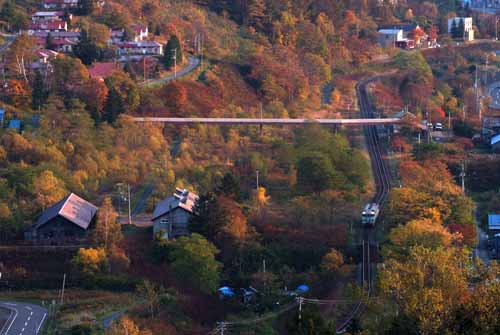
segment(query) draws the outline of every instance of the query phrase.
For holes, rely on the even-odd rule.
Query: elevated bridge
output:
[[[263,118],[190,118],[162,117],[133,117],[134,121],[139,122],[147,122],[171,124],[186,125],[195,124],[218,125],[276,125],[295,126],[309,124],[315,124],[341,126],[352,126],[375,125],[386,125],[403,124],[407,122],[399,118],[376,118],[342,119],[299,119]]]

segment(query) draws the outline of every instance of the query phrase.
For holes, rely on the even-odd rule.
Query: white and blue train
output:
[[[376,203],[370,203],[366,204],[362,212],[361,219],[361,224],[364,226],[374,226],[379,214],[379,205]]]

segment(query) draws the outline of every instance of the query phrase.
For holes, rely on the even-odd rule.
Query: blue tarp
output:
[[[218,292],[224,296],[233,296],[235,295],[234,291],[230,288],[226,286],[218,289]]]
[[[297,293],[305,293],[309,291],[309,286],[305,285],[299,285],[296,290]]]
[[[5,112],[5,110],[4,109],[0,109],[0,123],[3,123]]]
[[[21,128],[21,120],[15,119],[13,119],[9,121],[8,128],[15,129],[17,129],[19,132]]]

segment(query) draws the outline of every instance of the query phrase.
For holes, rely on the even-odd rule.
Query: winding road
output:
[[[0,307],[10,311],[10,315],[0,331],[0,335],[37,335],[42,327],[47,317],[47,309],[34,304],[18,302],[4,302],[0,301]]]
[[[200,64],[200,59],[197,57],[193,56],[189,56],[188,59],[188,65],[185,67],[179,70],[176,75],[170,75],[157,79],[151,79],[143,83],[142,85],[147,86],[159,85],[187,75],[197,68]]]

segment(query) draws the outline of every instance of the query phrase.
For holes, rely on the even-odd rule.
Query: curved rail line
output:
[[[384,159],[382,149],[380,145],[376,127],[371,125],[363,126],[368,151],[370,157],[371,165],[376,187],[376,192],[373,198],[372,202],[380,204],[381,209],[386,199],[391,186],[391,175]],[[375,228],[365,228],[363,232],[362,249],[362,279],[363,287],[365,288],[369,298],[372,292],[372,271],[370,250],[372,245],[375,241]],[[366,89],[367,84],[377,79],[371,77],[370,79],[359,82],[356,88],[361,114],[363,118],[374,118],[373,108]],[[344,333],[351,322],[363,312],[366,302],[360,301],[349,314],[346,320],[337,327],[337,333]]]

